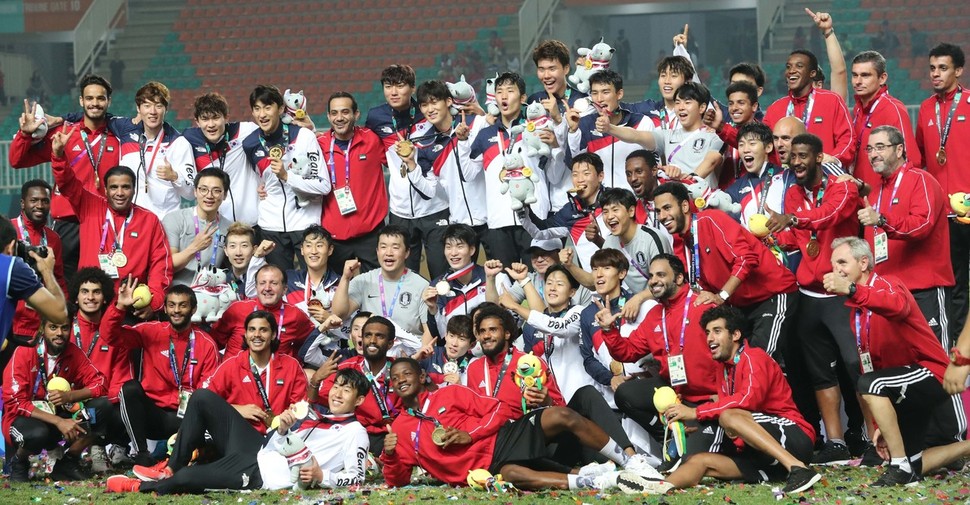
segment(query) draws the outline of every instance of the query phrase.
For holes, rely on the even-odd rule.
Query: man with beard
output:
[[[655,228],[659,226],[656,220],[656,214],[654,209],[652,192],[658,184],[657,172],[659,158],[654,151],[639,149],[629,154],[626,159],[625,168],[625,173],[627,180],[636,198],[636,204],[635,217],[638,224],[650,226]]]
[[[376,315],[369,318],[364,324],[362,332],[362,346],[363,354],[346,359],[338,365],[333,355],[308,381],[307,396],[310,401],[325,406],[329,401],[329,394],[337,377],[334,372],[347,369],[356,370],[365,375],[372,394],[366,396],[356,410],[357,419],[366,428],[370,441],[370,451],[375,456],[379,456],[387,430],[386,428],[398,414],[398,397],[390,386],[389,372],[393,361],[387,354],[395,338],[395,328],[391,320]]]
[[[9,156],[11,165],[16,168],[25,168],[52,161],[54,136],[60,133],[71,132],[66,139],[69,156],[67,164],[83,188],[97,194],[103,193],[106,172],[119,164],[121,153],[118,139],[108,131],[106,114],[111,102],[112,87],[105,78],[95,75],[88,75],[81,80],[79,102],[84,114],[83,122],[63,125],[59,128],[50,128],[45,138],[36,144],[32,136],[42,123],[35,117],[34,107],[25,99],[25,111],[20,118],[20,130],[15,136],[10,148]],[[51,215],[55,220],[53,228],[59,233],[66,253],[64,260],[66,278],[71,278],[79,266],[80,256],[80,231],[74,205],[78,200],[67,195],[56,194],[52,201]]]
[[[300,349],[314,327],[308,316],[297,307],[288,303],[283,299],[287,282],[285,273],[278,266],[267,264],[258,269],[255,275],[257,295],[255,299],[239,300],[232,303],[220,319],[211,326],[210,333],[220,348],[225,348],[225,357],[233,357],[243,349],[245,328],[242,323],[249,314],[255,310],[264,310],[274,314],[277,318],[279,328],[280,352],[296,358]]]
[[[68,323],[60,324],[43,317],[41,324],[42,341],[35,347],[18,347],[4,371],[3,392],[4,409],[2,422],[4,438],[14,443],[8,446],[12,481],[23,482],[29,480],[30,455],[55,448],[62,440],[66,442],[66,453],[55,465],[50,479],[75,481],[87,479],[89,475],[80,468],[80,455],[97,437],[105,435],[110,404],[104,397],[107,391],[107,385],[104,377],[69,339],[70,327]],[[55,376],[65,380],[75,388],[67,391],[48,390],[48,383]]]
[[[365,271],[378,268],[376,249],[378,234],[388,213],[388,198],[384,180],[383,165],[387,165],[386,152],[380,138],[371,130],[356,126],[360,116],[357,102],[351,94],[344,92],[336,92],[328,99],[328,119],[332,128],[318,136],[317,140],[328,168],[332,191],[324,196],[322,225],[333,235],[333,254],[330,259],[331,269],[336,272],[342,272],[344,261],[356,257],[361,261]]]
[[[69,168],[65,150],[73,133],[59,132],[52,137],[52,167],[55,179],[63,195],[69,198],[77,213],[81,229],[81,242],[80,267],[99,266],[120,285],[120,279],[130,276],[143,280],[152,294],[149,304],[135,311],[135,316],[144,320],[161,308],[165,290],[171,282],[172,266],[169,245],[158,217],[149,211],[133,204],[135,176],[132,170],[123,166],[113,167],[104,174],[104,194],[86,188],[75,172]]]
[[[822,282],[823,275],[830,271],[831,248],[827,246],[837,237],[854,235],[859,232],[858,209],[860,205],[857,186],[850,182],[841,182],[833,176],[824,174],[820,166],[824,157],[822,140],[811,134],[801,134],[792,139],[790,168],[797,182],[786,190],[784,215],[766,207],[769,217],[766,227],[784,249],[798,249],[803,254],[795,275],[802,295],[795,319],[799,323],[791,346],[781,351],[788,356],[802,356],[801,360],[792,360],[797,368],[803,364],[804,372],[795,372],[792,377],[801,377],[800,373],[806,374],[811,380],[828,440],[813,462],[834,464],[847,461],[850,455],[843,436],[843,429],[839,412],[841,400],[836,366],[840,358],[852,384],[856,383],[860,374],[859,357],[855,350],[855,340],[848,324],[848,309],[844,304],[844,298],[826,291]],[[862,419],[850,413],[850,430],[862,429]],[[812,407],[800,404],[800,409],[814,426],[817,422],[811,417]],[[793,378],[793,384],[802,382]]]
[[[169,322],[152,321],[130,326],[122,324],[125,312],[135,301],[133,294],[138,279],[129,278],[120,286],[115,304],[109,307],[104,316],[101,339],[107,344],[142,350],[142,380],[130,380],[122,386],[120,397],[122,417],[130,438],[137,448],[135,463],[142,466],[153,466],[155,462],[147,447],[147,439],[165,440],[178,430],[188,402],[194,390],[201,388],[205,379],[212,375],[218,365],[219,357],[218,349],[209,335],[192,325],[191,318],[197,308],[196,294],[186,285],[173,285],[165,293],[164,310]]]
[[[50,213],[52,188],[46,181],[37,179],[26,182],[21,189],[21,214],[12,220],[18,241],[27,246],[46,246],[54,256],[54,276],[63,293],[66,292],[62,254],[63,250],[59,235],[46,225]],[[39,316],[36,311],[28,308],[25,301],[19,300],[17,304],[11,336],[8,345],[34,345],[39,325]]]
[[[230,223],[226,220],[220,218],[219,209],[224,200],[226,190],[229,185],[229,176],[219,168],[207,168],[200,172],[194,181],[196,206],[174,211],[165,217],[162,222],[170,246],[174,272],[173,283],[191,285],[198,272],[204,268],[216,268],[221,265],[225,256],[223,248]]]

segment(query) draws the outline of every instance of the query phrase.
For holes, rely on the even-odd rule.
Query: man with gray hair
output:
[[[948,395],[941,384],[948,361],[947,355],[922,316],[918,313],[915,300],[900,280],[892,275],[884,276],[873,271],[875,256],[865,240],[855,237],[843,237],[833,240],[831,262],[833,271],[822,278],[826,291],[846,296],[846,306],[850,308],[850,324],[854,332],[862,375],[857,382],[857,391],[861,396],[871,429],[879,427],[870,433],[882,457],[889,460],[889,466],[873,486],[896,486],[918,481],[925,470],[947,464],[949,456],[928,451],[924,459],[924,449],[947,446],[962,441],[967,425],[959,396]]]
[[[858,218],[864,229],[864,235],[874,254],[872,269],[882,275],[896,276],[909,288],[928,324],[942,344],[948,349],[950,340],[947,312],[950,288],[955,284],[952,266],[949,262],[942,261],[926,251],[949,251],[950,243],[946,196],[936,179],[906,159],[906,154],[913,152],[904,149],[904,134],[894,126],[882,125],[872,130],[863,149],[878,180],[872,186],[872,191],[863,201],[864,206],[858,212]]]
[[[884,125],[890,125],[902,132],[905,137],[905,153],[914,166],[922,167],[921,154],[916,143],[911,121],[904,104],[888,93],[886,65],[886,59],[877,51],[863,51],[853,58],[851,70],[851,80],[855,95],[855,105],[853,111],[853,136],[857,144],[853,175],[874,188],[879,185],[879,175],[871,171],[870,158],[865,149],[875,128]]]

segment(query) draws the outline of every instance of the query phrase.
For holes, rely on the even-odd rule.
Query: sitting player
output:
[[[463,382],[465,371],[472,357],[471,350],[476,341],[472,331],[472,319],[466,315],[460,314],[452,317],[448,320],[444,346],[435,346],[433,355],[424,357],[420,351],[415,355],[430,380],[436,384],[441,385],[459,384]]]

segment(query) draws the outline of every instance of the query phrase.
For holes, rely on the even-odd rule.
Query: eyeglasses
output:
[[[888,145],[879,143],[874,146],[866,146],[865,150],[867,154],[871,154],[873,151],[880,152],[884,152],[886,149],[901,145],[896,143],[892,144],[888,144]]]
[[[216,197],[223,195],[224,190],[220,188],[212,188],[201,186],[196,188],[196,190],[199,194],[204,196],[210,194]]]

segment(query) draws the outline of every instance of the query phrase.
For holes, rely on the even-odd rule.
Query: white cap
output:
[[[560,239],[551,239],[545,240],[533,239],[530,245],[529,250],[537,248],[547,252],[557,251],[562,249],[562,243]]]

